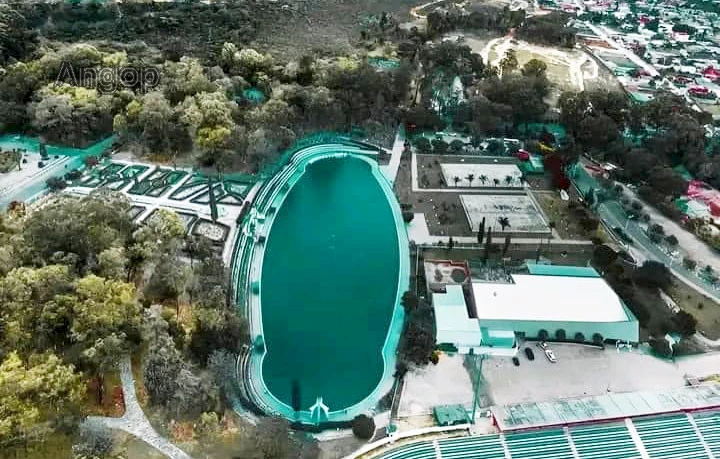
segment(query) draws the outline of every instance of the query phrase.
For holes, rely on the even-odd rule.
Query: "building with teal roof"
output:
[[[513,274],[500,281],[474,281],[467,285],[447,285],[443,291],[433,292],[432,297],[435,313],[438,345],[442,348],[463,353],[502,354],[509,350],[516,350],[516,338],[569,340],[585,342],[611,340],[634,342],[639,341],[639,325],[637,320],[612,289],[593,268],[583,267],[529,264],[527,274]]]

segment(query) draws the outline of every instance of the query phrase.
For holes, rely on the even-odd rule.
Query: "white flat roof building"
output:
[[[599,343],[609,339],[636,343],[639,339],[639,325],[637,320],[612,289],[593,268],[584,267],[550,266],[532,264],[527,266],[530,273],[510,275],[512,282],[473,282],[467,287],[473,291],[464,295],[461,285],[447,285],[445,292],[432,293],[436,322],[438,345],[450,345],[461,352],[468,351],[482,352],[488,348],[498,351],[508,343],[512,343],[511,335],[516,335],[521,338]]]
[[[603,279],[598,277],[578,277],[527,275],[512,275],[514,283],[472,283],[478,319],[503,320],[562,321],[573,322],[618,322],[627,320],[627,315],[617,295]]]

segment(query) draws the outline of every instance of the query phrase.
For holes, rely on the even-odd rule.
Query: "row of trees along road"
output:
[[[716,187],[720,186],[720,156],[709,150],[704,124],[708,123],[707,114],[696,112],[688,107],[683,99],[671,94],[661,93],[654,99],[642,105],[630,103],[624,94],[604,91],[590,91],[577,93],[565,93],[560,97],[561,122],[566,126],[574,141],[574,148],[587,153],[598,160],[612,162],[622,167],[612,178],[639,185],[638,192],[641,197],[671,217],[680,218],[672,201],[686,192],[687,182],[674,168],[683,165],[697,178],[706,181]]]

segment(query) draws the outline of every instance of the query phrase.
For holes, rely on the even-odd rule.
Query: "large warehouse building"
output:
[[[481,353],[490,348],[510,346],[511,337],[537,339],[588,341],[618,340],[637,343],[639,337],[639,328],[637,320],[611,288],[594,269],[585,267],[571,267],[529,264],[527,274],[512,274],[489,280],[466,280],[462,282],[451,282],[444,285],[433,284],[432,298],[435,311],[438,344],[442,347],[458,350],[463,353],[474,352]]]

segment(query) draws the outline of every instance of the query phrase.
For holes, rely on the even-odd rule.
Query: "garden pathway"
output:
[[[391,184],[394,184],[400,164],[401,157],[404,150],[405,138],[404,128],[401,125],[398,130],[392,149],[390,152],[391,156],[389,164],[385,166],[381,166],[382,171]]]
[[[120,363],[120,371],[125,407],[125,414],[119,418],[93,416],[89,418],[99,421],[109,428],[121,430],[136,437],[172,459],[190,459],[189,455],[158,433],[149,422],[138,402],[132,372],[130,355],[123,357]]]

